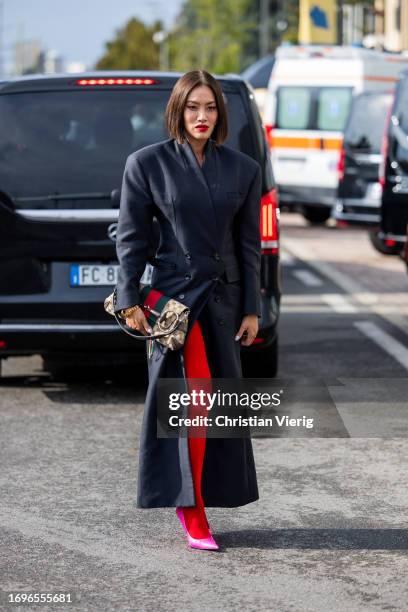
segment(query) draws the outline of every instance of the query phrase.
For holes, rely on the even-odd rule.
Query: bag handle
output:
[[[137,334],[128,330],[133,328],[129,328],[121,321],[119,316],[114,312],[115,317],[117,322],[122,329],[124,331],[136,339],[143,340],[156,339],[171,334],[177,327],[179,323],[178,318],[176,321],[176,325],[174,326],[168,331],[157,334],[149,335]]]
[[[117,322],[123,331],[134,338],[140,340],[145,340],[161,338],[170,334],[176,329],[179,323],[178,316],[176,320],[176,325],[174,325],[168,331],[157,334],[149,335],[138,334],[134,332],[128,331],[133,328],[126,326],[114,310],[114,315]],[[154,313],[157,317],[160,313],[146,305],[143,305],[142,307],[149,310]],[[113,299],[114,307],[116,304],[116,286],[113,295]]]

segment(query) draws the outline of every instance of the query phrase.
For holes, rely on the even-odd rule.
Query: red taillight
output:
[[[387,247],[393,247],[397,244],[395,240],[391,239],[385,239],[384,242]]]
[[[75,84],[82,86],[106,86],[119,85],[123,86],[134,85],[151,85],[159,82],[155,80],[150,78],[111,78],[108,77],[104,78],[91,78],[87,79],[85,78],[77,80]]]
[[[385,176],[386,160],[388,152],[388,133],[389,125],[391,117],[391,113],[393,104],[391,104],[388,110],[385,124],[385,128],[383,134],[381,148],[381,161],[379,165],[379,182],[383,190],[385,186]]]
[[[279,235],[278,212],[278,197],[277,190],[276,187],[261,197],[260,225],[261,231],[261,242],[262,254],[279,254]]]
[[[344,178],[345,160],[345,150],[343,146],[342,147],[340,151],[340,154],[337,165],[338,180],[339,182]]]
[[[272,145],[272,133],[274,126],[275,125],[268,124],[264,124],[264,127],[266,135],[267,142],[270,148]]]
[[[0,340],[0,349],[4,349],[7,348],[7,344],[6,341],[2,340]]]
[[[382,137],[381,154],[381,160],[379,166],[379,182],[383,190],[385,186],[385,172],[386,160],[388,152],[388,136],[386,132]]]

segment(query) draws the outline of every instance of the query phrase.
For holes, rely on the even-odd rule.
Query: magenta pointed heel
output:
[[[212,535],[206,538],[193,538],[189,533],[187,529],[182,508],[177,506],[176,513],[181,523],[187,537],[187,540],[190,547],[203,550],[218,550],[219,548]]]

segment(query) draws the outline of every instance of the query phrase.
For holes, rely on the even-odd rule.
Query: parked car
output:
[[[263,115],[265,99],[267,92],[269,80],[275,60],[274,54],[268,54],[255,62],[245,69],[240,75],[243,79],[248,81],[254,90],[255,97],[261,117],[263,120]]]
[[[338,168],[339,174],[339,181],[336,205],[333,212],[334,218],[351,225],[378,226],[380,218],[381,194],[382,190],[379,180],[379,167],[381,159],[381,144],[385,128],[387,113],[392,101],[392,92],[365,92],[354,97],[345,129]]]
[[[103,302],[116,282],[119,265],[116,258],[115,241],[121,185],[126,158],[133,151],[168,137],[163,121],[164,111],[173,86],[182,73],[134,71],[112,71],[75,74],[33,75],[4,80],[0,84],[0,270],[0,361],[11,356],[41,354],[47,368],[70,363],[101,364],[133,364],[135,359],[145,360],[145,343],[135,341],[124,333],[103,309]],[[250,155],[261,164],[263,173],[261,210],[262,254],[261,284],[262,313],[258,337],[250,347],[242,347],[243,355],[259,358],[258,375],[273,376],[276,372],[278,348],[277,330],[280,298],[278,203],[269,153],[260,116],[251,89],[239,76],[219,77],[226,101],[230,131],[226,145]],[[149,250],[149,258],[153,259],[159,239],[159,225],[155,222],[154,241]],[[148,283],[153,267],[148,263],[141,281]]]
[[[382,195],[379,238],[385,246],[394,248],[395,252],[401,252],[406,242],[406,230],[408,219],[408,115],[407,110],[408,106],[408,71],[404,71],[397,85],[384,140],[383,155],[383,163],[380,170],[380,180],[383,188]]]
[[[336,204],[333,209],[332,215],[337,221],[339,226],[349,225],[365,227],[369,228],[369,236],[374,247],[382,253],[387,254],[394,254],[392,247],[386,247],[378,237],[381,204],[382,188],[379,178],[379,169],[382,158],[381,147],[387,120],[393,97],[393,91],[365,92],[354,97],[352,102],[349,116],[345,127],[344,138],[338,167],[339,179]]]

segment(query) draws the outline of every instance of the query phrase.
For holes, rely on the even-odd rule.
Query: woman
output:
[[[240,344],[248,347],[257,335],[260,312],[260,223],[261,167],[255,160],[222,144],[228,133],[226,109],[220,84],[205,70],[194,70],[183,75],[175,84],[166,109],[165,120],[170,139],[138,149],[127,157],[123,178],[116,246],[120,266],[118,279],[116,311],[123,311],[128,325],[146,335],[152,332],[140,306],[139,283],[147,262],[153,215],[157,218],[160,229],[160,243],[153,264],[152,287],[190,307],[190,316],[186,339],[182,349],[172,352],[155,341],[153,354],[148,357],[149,380],[140,439],[137,508],[175,507],[191,547],[209,550],[218,548],[209,528],[204,507],[237,507],[257,500],[259,496],[251,441],[250,437],[232,438],[156,438],[156,402],[158,377],[210,380],[214,377],[241,378]]]

